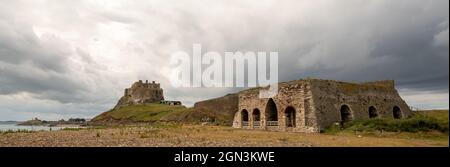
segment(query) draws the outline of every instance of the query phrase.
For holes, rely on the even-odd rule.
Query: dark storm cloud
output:
[[[0,107],[7,108],[7,113],[25,113],[37,106],[43,107],[35,113],[53,114],[52,118],[58,115],[76,115],[77,109],[84,110],[83,115],[95,115],[113,106],[125,87],[137,79],[146,79],[160,81],[167,98],[181,100],[187,104],[236,91],[241,88],[193,89],[180,89],[171,87],[166,77],[170,69],[168,62],[170,54],[180,50],[192,53],[192,44],[201,43],[203,52],[216,51],[222,54],[226,51],[279,51],[279,80],[284,81],[308,77],[352,81],[366,81],[392,79],[396,81],[397,87],[407,95],[419,94],[411,105],[421,105],[429,107],[448,107],[448,101],[441,104],[421,104],[424,98],[436,97],[441,103],[443,95],[448,94],[449,62],[448,32],[449,28],[449,0],[420,0],[398,1],[385,0],[309,1],[208,1],[173,2],[159,1],[43,1],[17,1],[5,3],[0,8],[0,101]],[[15,101],[34,103],[19,107],[15,106]],[[66,107],[69,113],[59,112]]]
[[[281,3],[259,10],[252,9],[238,10],[226,8],[224,13],[232,13],[219,20],[212,20],[217,13],[212,13],[213,16],[205,18],[201,16],[202,12],[193,12],[179,20],[179,25],[184,27],[183,31],[189,31],[183,37],[186,50],[190,51],[191,43],[202,43],[205,50],[220,51],[279,51],[279,72],[280,80],[291,80],[310,76],[312,77],[363,82],[363,81],[391,79],[396,81],[399,88],[411,88],[419,90],[436,91],[448,91],[448,38],[445,46],[445,38],[442,47],[436,47],[436,36],[444,32],[448,32],[448,1],[358,1],[320,3],[312,2],[316,10],[312,13],[295,12],[291,15],[282,13],[284,8],[292,9]],[[265,15],[260,12],[265,11],[274,11],[271,15]],[[302,2],[298,6],[302,11]],[[277,14],[278,10],[282,14]]]
[[[314,38],[310,41],[318,41],[311,44],[295,47],[286,48],[280,51],[282,64],[287,64],[280,71],[282,80],[288,80],[304,76],[354,81],[362,81],[392,79],[396,81],[398,87],[419,90],[441,91],[448,92],[448,78],[449,74],[448,45],[439,48],[434,45],[437,35],[448,30],[448,1],[427,1],[421,6],[416,6],[416,1],[406,2],[392,2],[385,8],[378,8],[380,11],[361,11],[352,5],[348,6],[350,16],[344,19],[335,18],[340,22],[333,23],[327,32],[312,31],[313,36],[321,38]],[[294,55],[299,55],[299,61],[305,61],[314,65],[306,68],[300,66],[300,70],[295,68]],[[289,34],[295,37],[287,40],[294,43],[305,33],[300,29],[296,29],[300,31],[291,30]],[[323,51],[320,55],[312,54],[312,50],[318,47]],[[314,61],[310,61],[313,55],[321,58]],[[320,36],[323,32],[327,36]]]
[[[0,94],[12,94],[25,91],[35,93],[48,98],[55,100],[63,101],[67,102],[71,98],[67,99],[56,96],[56,94],[66,94],[73,97],[80,91],[85,91],[84,85],[80,84],[75,78],[71,78],[68,68],[68,62],[67,60],[71,54],[71,50],[63,40],[51,35],[44,35],[39,39],[29,25],[19,25],[12,23],[8,23],[4,21],[0,21],[0,29],[4,30],[0,32],[0,86]]]
[[[297,5],[281,2],[266,6],[235,8],[220,8],[219,12],[205,12],[202,5],[194,6],[200,10],[191,11],[181,16],[175,14],[172,18],[178,27],[183,27],[181,34],[173,33],[174,38],[179,40],[184,50],[191,54],[192,43],[201,43],[203,51],[217,51],[221,53],[228,51],[279,51],[279,80],[284,81],[308,77],[360,82],[379,80],[395,80],[397,88],[401,90],[431,92],[448,94],[449,77],[448,50],[448,1],[438,1],[349,1],[341,2],[336,1],[292,2]],[[212,6],[211,11],[217,11]],[[449,104],[441,104],[445,107]]]

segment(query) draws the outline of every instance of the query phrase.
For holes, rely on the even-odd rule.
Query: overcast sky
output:
[[[108,0],[23,0],[0,0],[0,66],[0,120],[26,120],[36,117],[53,120],[74,117],[92,117],[113,107],[123,93],[123,89],[138,79],[160,81],[167,99],[179,100],[188,105],[200,100],[223,95],[236,89],[215,88],[180,89],[172,88],[167,77],[170,72],[169,55],[180,50],[191,52],[193,43],[201,43],[204,51],[279,51],[279,80],[284,81],[312,76],[318,78],[352,81],[364,81],[394,79],[401,95],[409,105],[420,108],[449,108],[449,0],[359,0],[333,1],[311,0],[306,1],[236,0],[196,0],[187,2],[183,0],[130,1]]]

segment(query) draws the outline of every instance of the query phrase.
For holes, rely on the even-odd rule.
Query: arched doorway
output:
[[[253,110],[252,116],[253,118],[253,126],[255,127],[259,127],[260,125],[260,117],[261,119],[260,110],[256,108]]]
[[[346,105],[342,105],[340,110],[341,118],[341,123],[343,123],[348,122],[352,120],[352,114],[350,108]]]
[[[242,110],[241,114],[242,126],[248,126],[248,122],[249,118],[248,116],[248,112],[245,108],[244,110]]]
[[[393,115],[394,119],[398,119],[402,118],[402,114],[401,110],[398,106],[394,106],[393,111]]]
[[[378,117],[378,113],[375,107],[374,106],[370,106],[369,109],[369,118],[377,118]]]
[[[295,127],[296,125],[296,113],[294,108],[290,106],[286,108],[285,113],[286,123],[286,127]]]
[[[276,105],[272,98],[270,98],[267,103],[265,111],[266,121],[266,125],[269,126],[278,126],[278,113]]]

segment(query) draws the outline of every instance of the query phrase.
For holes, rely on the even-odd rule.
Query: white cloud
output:
[[[449,43],[449,30],[448,28],[440,32],[434,36],[434,44],[439,47],[447,47],[448,49]]]
[[[400,94],[405,101],[412,106],[419,109],[448,109],[449,107],[448,103],[449,99],[449,93],[447,92],[443,92],[423,91],[417,91],[411,90],[409,91],[400,91]]]

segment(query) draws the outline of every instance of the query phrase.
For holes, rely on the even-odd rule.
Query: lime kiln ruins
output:
[[[237,94],[238,102],[237,111],[234,116],[233,127],[237,128],[305,132],[317,132],[326,127],[338,123],[342,123],[356,119],[371,118],[392,118],[399,119],[407,117],[411,114],[410,108],[399,95],[394,86],[394,80],[360,83],[352,83],[328,80],[308,79],[279,83],[278,95],[272,98],[259,98],[259,88],[255,88],[242,91]]]

